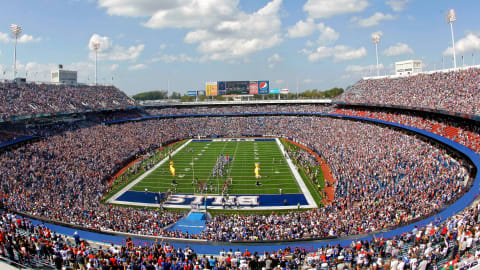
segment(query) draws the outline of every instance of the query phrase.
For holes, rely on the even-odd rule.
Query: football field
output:
[[[171,189],[174,193],[187,194],[221,194],[222,192],[230,194],[279,194],[281,189],[282,194],[302,193],[292,172],[275,140],[266,141],[252,140],[217,140],[201,141],[193,140],[175,154],[168,157],[166,161],[146,175],[129,190],[134,191],[165,192]],[[254,170],[257,163],[260,177],[256,178]],[[171,161],[175,170],[175,176],[172,176],[170,169]]]

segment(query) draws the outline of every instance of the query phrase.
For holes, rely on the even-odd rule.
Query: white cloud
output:
[[[288,30],[287,37],[293,38],[304,37],[308,36],[314,33],[317,28],[317,26],[312,18],[309,18],[305,21],[301,20],[297,22],[294,26],[288,28]]]
[[[41,38],[39,37],[33,37],[32,35],[24,34],[17,39],[18,44],[19,43],[24,43],[37,42],[41,41]],[[0,32],[0,42],[5,43],[13,42],[16,40],[8,34],[6,33]]]
[[[318,24],[318,26],[321,33],[318,39],[318,43],[323,45],[327,45],[330,44],[335,41],[338,40],[339,36],[338,32],[337,32],[332,28],[328,26],[327,26],[323,23]]]
[[[137,64],[135,65],[130,66],[129,65],[128,70],[133,71],[143,70],[148,68],[148,66],[144,64]]]
[[[320,46],[322,47],[318,47],[315,51],[311,52],[308,51],[304,51],[304,53],[308,54],[308,60],[311,62],[316,62],[320,60],[321,59],[330,57],[333,53],[333,48],[326,47],[324,46]]]
[[[391,7],[393,11],[398,12],[403,11],[404,9],[406,4],[412,0],[389,0],[385,3]]]
[[[366,49],[363,47],[356,49],[351,48],[347,46],[346,46],[339,45],[334,47],[334,60],[337,61],[344,61],[362,58],[367,55]]]
[[[116,15],[134,17],[145,16],[149,16],[154,14],[157,10],[164,9],[173,9],[179,6],[182,1],[177,0],[171,1],[162,1],[140,0],[99,0],[98,3],[99,6],[107,9],[107,13],[111,15]]]
[[[235,17],[239,11],[237,7],[238,3],[238,0],[177,0],[173,1],[151,1],[154,2],[173,2],[173,5],[169,7],[157,7],[154,14],[150,18],[144,25],[148,27],[157,29],[164,28],[188,28],[211,27],[221,21],[225,21]]]
[[[480,34],[478,35],[477,35],[473,33],[468,33],[467,36],[459,40],[455,44],[455,49],[457,54],[461,54],[480,50]],[[453,55],[453,49],[452,47],[448,47],[443,53],[445,55]]]
[[[5,43],[7,43],[11,41],[10,36],[6,33],[0,32],[0,42]]]
[[[246,14],[240,11],[236,17],[229,20],[222,21],[213,27],[195,30],[188,33],[185,38],[185,42],[190,43],[198,43],[197,50],[212,60],[223,60],[241,57],[258,51],[273,47],[283,41],[280,34],[281,26],[281,22],[279,16],[279,12],[282,0],[273,0],[256,12],[250,14]]]
[[[127,60],[136,61],[139,56],[144,49],[144,44],[140,44],[136,46],[130,46],[127,50],[123,47],[119,46],[115,46],[112,51],[112,52],[109,56],[110,61],[111,60],[122,61]]]
[[[165,54],[158,57],[152,59],[151,62],[156,62],[171,63],[175,62],[186,63],[192,63],[201,62],[205,60],[206,59],[192,57],[182,53],[183,54],[175,55],[171,55]]]
[[[95,55],[94,48],[95,43],[101,44],[98,50],[98,59],[105,59],[115,61],[122,61],[129,60],[133,62],[136,61],[144,49],[144,44],[134,45],[127,48],[117,45],[113,46],[113,42],[110,37],[105,36],[101,36],[97,34],[93,34],[90,39],[88,46],[90,50],[90,59],[94,59]]]
[[[93,34],[90,39],[89,42],[88,46],[91,51],[94,51],[95,49],[95,44],[99,44],[98,53],[106,52],[110,51],[113,45],[112,46],[113,43],[109,37],[105,36],[101,36],[97,34]]]
[[[369,4],[367,0],[334,0],[336,1],[328,0],[308,0],[304,6],[303,5],[303,10],[308,12],[310,18],[327,18],[335,15],[353,13],[359,12],[364,10]]]
[[[372,73],[376,72],[376,65],[369,65],[365,66],[355,65],[348,65],[345,70],[346,72],[359,73],[363,74],[366,73]],[[384,68],[383,64],[379,64],[379,69],[383,69]]]
[[[339,45],[332,47],[320,46],[314,51],[305,50],[305,49],[300,52],[307,55],[310,62],[316,62],[322,59],[333,57],[334,62],[345,61],[362,58],[367,55],[367,50],[363,47],[357,49],[353,48],[343,45]]]
[[[274,68],[276,63],[282,62],[283,60],[283,58],[277,53],[273,54],[271,57],[270,56],[267,60],[269,64],[268,65],[269,68]]]
[[[17,60],[17,74],[20,76],[27,76],[27,80],[30,81],[51,82],[51,71],[58,68],[58,64],[52,63],[46,63],[28,62],[24,64]],[[93,62],[89,61],[90,62],[77,62],[69,64],[64,64],[64,69],[69,70],[73,70],[78,72],[78,81],[92,83],[94,76],[94,66]],[[109,68],[105,66],[99,65],[98,73],[100,77],[98,78],[101,83],[103,76],[110,73]],[[6,77],[12,77],[12,70],[11,66],[8,66],[4,69]]]
[[[375,14],[370,17],[367,18],[353,17],[350,21],[360,27],[369,27],[374,26],[380,24],[381,21],[386,20],[392,20],[396,18],[393,15],[389,14],[384,14],[380,12],[376,12]]]
[[[111,70],[109,71],[114,71],[118,69],[119,65],[120,64],[112,64],[109,69]]]
[[[37,42],[41,40],[41,38],[39,37],[36,38],[30,35],[26,34],[23,35],[19,37],[21,38],[18,38],[18,43],[24,43]]]
[[[310,36],[312,34],[317,30],[320,30],[320,35],[317,41],[319,44],[326,45],[338,40],[339,36],[338,32],[336,32],[333,28],[328,26],[323,23],[316,24],[312,18],[309,18],[305,21],[299,21],[293,26],[288,29],[287,37],[294,38]]]
[[[303,83],[308,84],[312,83],[314,81],[312,79],[306,78],[308,79],[304,79],[303,82]]]
[[[402,43],[398,43],[384,50],[382,54],[386,56],[396,56],[410,54],[414,54],[414,50],[409,47],[408,44]]]
[[[42,81],[50,81],[51,79],[51,71],[59,66],[55,64],[44,64],[33,62],[29,62],[24,65],[17,65],[17,67],[18,73],[22,73],[27,75],[27,79],[29,80]]]
[[[163,1],[141,0],[99,0],[99,6],[107,9],[107,14],[135,17],[150,17],[143,25],[154,29],[169,28],[186,28],[190,29],[184,38],[184,42],[196,45],[198,51],[211,60],[224,60],[229,61],[235,58],[242,57],[260,50],[270,48],[277,45],[283,41],[281,35],[281,23],[279,12],[283,0],[272,0],[256,12],[246,13],[239,8],[239,0],[179,0]]]

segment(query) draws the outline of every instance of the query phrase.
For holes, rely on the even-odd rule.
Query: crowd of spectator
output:
[[[198,254],[191,247],[177,248],[173,244],[162,241],[156,241],[152,243],[139,243],[127,238],[123,244],[104,246],[100,243],[87,242],[75,231],[73,238],[58,234],[43,225],[33,225],[29,220],[17,215],[5,212],[0,214],[0,256],[6,258],[10,261],[29,267],[53,267],[57,269],[85,269],[89,270],[100,269],[213,269],[217,270],[238,269],[276,269],[280,270],[299,269],[320,269],[324,270],[335,269],[399,269],[425,270],[442,269],[467,269],[478,264],[480,260],[480,205],[476,203],[472,206],[442,222],[431,222],[423,227],[417,227],[391,239],[387,239],[382,236],[374,236],[368,241],[353,240],[349,246],[333,245],[327,244],[320,248],[306,251],[305,247],[287,247],[274,252],[251,252],[247,249],[243,250],[222,249],[218,254]]]
[[[5,208],[41,217],[94,229],[176,237],[202,238],[214,241],[235,240],[273,240],[329,237],[350,235],[374,231],[398,225],[427,215],[451,202],[465,190],[469,172],[461,160],[449,155],[447,151],[401,132],[364,123],[327,118],[311,117],[278,116],[274,117],[240,117],[228,118],[220,117],[164,119],[134,122],[117,125],[78,125],[74,128],[0,154],[0,173],[2,202]],[[197,136],[223,135],[233,137],[265,134],[291,137],[321,154],[337,178],[334,204],[326,208],[304,212],[262,216],[218,216],[207,224],[207,230],[198,235],[187,235],[178,231],[167,231],[162,228],[180,218],[180,214],[143,209],[131,209],[103,204],[99,201],[109,189],[108,178],[122,167],[126,159],[143,154],[171,141]]]
[[[354,85],[351,89],[335,99],[338,101],[352,103],[382,104],[399,105],[404,106],[437,109],[476,115],[480,115],[480,89],[479,85],[480,79],[480,70],[476,67],[448,72],[440,72],[429,74],[420,74],[412,76],[396,78],[386,78],[361,80]]]
[[[136,105],[135,101],[127,96],[117,88],[112,86],[96,86],[76,85],[76,86],[60,84],[37,84],[33,83],[23,84],[19,84],[8,82],[2,82],[0,85],[0,119],[7,119],[14,116],[36,115],[48,113],[67,112],[72,112],[86,110],[113,109]]]
[[[450,119],[446,117],[439,118],[437,117],[426,117],[415,112],[391,111],[387,111],[380,109],[350,108],[340,108],[335,110],[335,113],[376,119],[397,123],[429,131],[442,136],[453,140],[479,153],[480,153],[480,126],[471,121],[461,121],[458,119]]]
[[[163,107],[159,108],[155,107],[149,108],[145,107],[146,112],[151,115],[171,115],[194,114],[210,114],[214,113],[216,114],[239,113],[277,113],[286,112],[291,113],[300,112],[327,113],[333,111],[333,107],[328,104],[276,104],[272,105],[258,104],[252,105],[248,104],[248,105],[215,106],[195,106]]]

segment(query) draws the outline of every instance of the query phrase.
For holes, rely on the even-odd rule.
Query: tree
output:
[[[181,98],[176,98],[179,99],[180,99],[181,102],[192,102],[196,99],[195,98],[194,96],[190,96],[186,94],[185,93],[182,97],[181,95]],[[173,97],[173,94],[172,95]]]
[[[180,93],[176,92],[172,92],[171,96],[169,97],[172,99],[181,99],[182,95]]]
[[[134,95],[132,98],[136,100],[154,100],[167,99],[167,92],[168,91],[164,90],[157,91],[159,90],[155,91],[144,92]]]

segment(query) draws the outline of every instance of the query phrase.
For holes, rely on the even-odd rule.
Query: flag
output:
[[[259,172],[260,168],[259,167],[259,163],[255,163],[255,167],[254,172],[256,178],[259,178],[260,176]]]
[[[173,161],[170,161],[170,171],[173,177],[175,177],[175,170]]]

